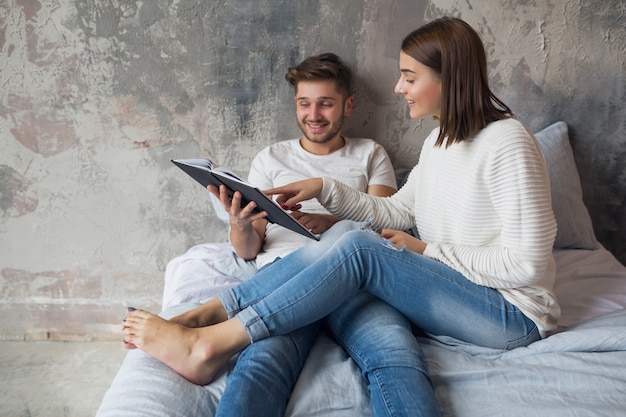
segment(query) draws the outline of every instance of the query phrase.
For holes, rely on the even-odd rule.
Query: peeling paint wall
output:
[[[290,89],[282,77],[287,67],[312,54],[333,50],[353,66],[357,75],[357,107],[348,124],[350,134],[372,137],[384,144],[398,167],[415,164],[422,140],[434,125],[432,121],[408,121],[405,105],[393,94],[400,40],[411,30],[427,20],[446,14],[462,17],[479,30],[487,47],[493,88],[530,128],[537,130],[559,119],[568,122],[585,196],[600,241],[626,263],[626,168],[626,124],[624,71],[626,12],[623,0],[495,1],[358,0],[332,1],[249,0],[229,1],[173,0],[135,1],[5,0],[0,3],[0,295],[0,339],[118,339],[119,322],[127,304],[159,311],[163,272],[167,261],[195,243],[225,240],[227,229],[213,214],[207,194],[169,162],[172,158],[206,156],[245,175],[255,153],[270,142],[297,136]]]

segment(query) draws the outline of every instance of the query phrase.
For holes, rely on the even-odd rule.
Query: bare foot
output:
[[[171,321],[180,324],[186,327],[194,328],[208,326],[222,322],[228,319],[228,315],[219,299],[215,298],[191,310],[174,317],[169,320]]]
[[[125,337],[122,340],[122,347],[125,349],[129,350],[136,349],[136,346],[133,344],[128,342]],[[126,317],[125,317],[122,322],[122,332],[124,329],[125,323],[127,319]],[[136,309],[133,307],[128,307],[128,310],[126,311],[133,311]]]
[[[123,325],[126,343],[131,344],[158,360],[169,366],[180,375],[192,382],[201,385],[210,383],[215,375],[231,356],[246,347],[250,342],[249,337],[238,320],[234,319],[212,326],[197,328],[188,328],[179,324],[168,321],[158,316],[142,310],[136,310],[127,313],[127,318]]]

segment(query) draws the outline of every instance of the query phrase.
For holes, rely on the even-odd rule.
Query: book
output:
[[[317,236],[307,229],[275,202],[258,189],[229,170],[221,167],[214,167],[212,162],[208,159],[202,158],[194,159],[181,159],[171,160],[173,163],[203,186],[205,188],[210,184],[219,188],[220,185],[225,185],[231,198],[235,191],[239,191],[242,196],[242,207],[253,201],[257,204],[256,212],[264,211],[268,213],[266,218],[269,222],[277,224],[305,236],[315,240],[320,240]]]

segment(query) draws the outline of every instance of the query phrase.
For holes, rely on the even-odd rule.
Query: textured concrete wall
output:
[[[244,174],[253,155],[266,144],[299,134],[293,118],[291,92],[282,78],[286,68],[310,54],[333,50],[352,64],[358,75],[357,107],[348,127],[351,134],[373,137],[385,145],[399,167],[415,164],[423,137],[434,126],[432,121],[408,121],[405,104],[393,94],[400,39],[423,21],[446,14],[463,17],[480,31],[488,50],[493,88],[533,130],[557,120],[568,121],[588,205],[600,240],[626,262],[625,232],[626,156],[624,62],[626,39],[625,7],[623,0],[494,1],[359,0],[329,1],[255,0],[219,1],[192,0],[152,1],[7,0],[0,2],[0,306],[2,339],[85,339],[118,337],[119,321],[127,304],[158,311],[165,263],[195,243],[224,240],[227,229],[213,216],[207,194],[169,162],[171,158],[207,156]]]

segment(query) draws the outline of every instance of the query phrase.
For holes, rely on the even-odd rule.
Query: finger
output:
[[[282,194],[286,192],[286,186],[280,186],[282,187],[277,187],[270,189],[262,191],[265,195],[270,196],[280,194]]]
[[[257,207],[257,206],[256,202],[252,201],[250,202],[244,206],[244,208],[240,210],[240,215],[243,217],[247,217],[251,216],[254,211]]]
[[[281,203],[281,207],[286,210],[298,210],[302,207],[299,203],[299,202],[304,200],[304,198],[301,198],[299,194],[298,194],[294,196],[285,200],[285,201]],[[279,202],[278,198],[276,202]]]
[[[232,196],[230,200],[230,209],[229,213],[233,216],[235,217],[239,217],[242,209],[241,204],[242,206],[242,194],[238,191],[236,191]]]
[[[283,210],[296,211],[302,208],[302,205],[300,204],[295,204],[294,206],[290,206],[286,203],[282,205]]]
[[[210,183],[207,187],[207,190],[212,193],[215,197],[219,199],[220,195],[219,190],[218,188],[211,184]]]

